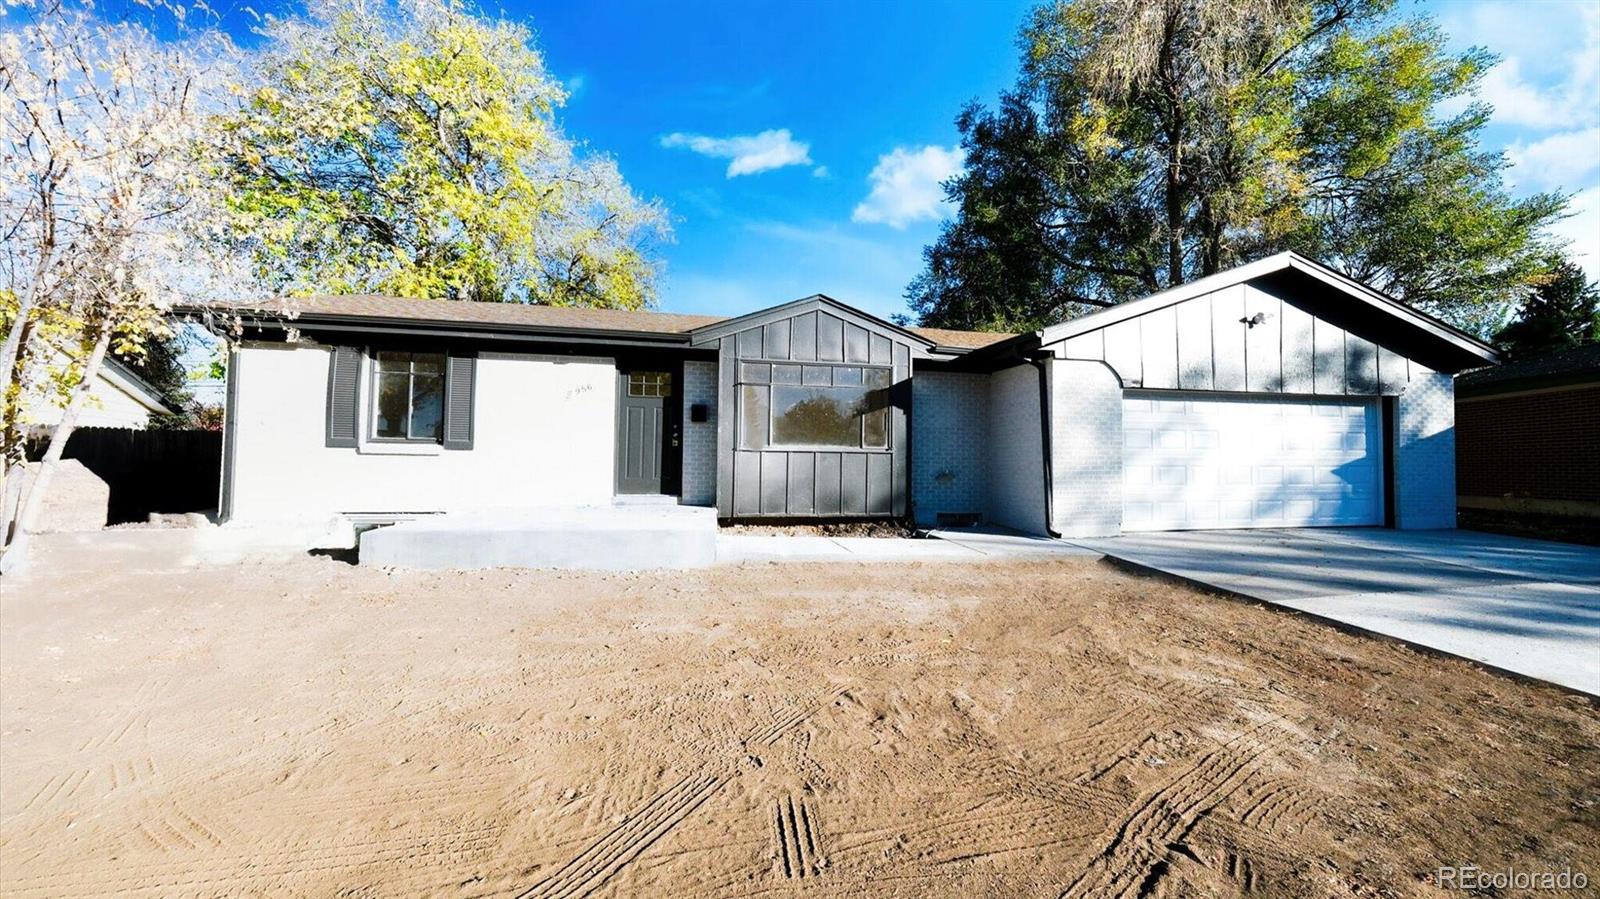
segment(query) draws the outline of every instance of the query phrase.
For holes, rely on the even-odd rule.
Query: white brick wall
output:
[[[717,363],[713,361],[685,361],[684,366],[682,400],[683,404],[682,489],[680,502],[686,505],[715,506],[717,467]],[[690,406],[703,403],[710,408],[707,422],[697,423],[691,421]]]
[[[983,514],[987,503],[985,456],[987,448],[989,376],[985,374],[917,371],[912,379],[911,448],[911,496],[916,523],[934,526],[940,512]]]
[[[1396,434],[1394,458],[1395,526],[1401,529],[1455,528],[1456,523],[1455,484],[1454,388],[1452,376],[1436,372],[1418,373],[1414,364],[1412,378],[1396,402]]]
[[[1051,372],[1053,501],[1052,524],[1064,537],[1116,536],[1120,531],[1122,506],[1122,387],[1117,375],[1102,362],[1062,360],[1050,361]]]
[[[1039,371],[1031,365],[1019,365],[990,375],[988,399],[988,451],[987,520],[1028,533],[1044,534],[1046,529],[1040,425]]]

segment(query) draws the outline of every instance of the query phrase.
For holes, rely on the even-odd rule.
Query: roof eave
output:
[[[688,345],[690,332],[666,332],[507,323],[475,322],[314,313],[279,314],[261,310],[227,310],[255,327],[297,328],[358,331],[373,333],[410,333],[487,338],[559,339],[569,341],[620,342],[678,347]],[[218,311],[207,307],[177,310],[184,315]]]

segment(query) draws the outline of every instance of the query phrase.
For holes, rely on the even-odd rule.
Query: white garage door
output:
[[[1123,531],[1300,526],[1374,525],[1382,522],[1380,418],[1375,401],[1244,399],[1197,395],[1129,395],[1124,398]]]

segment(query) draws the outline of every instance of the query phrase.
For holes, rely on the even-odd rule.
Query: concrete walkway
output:
[[[934,530],[924,539],[782,535],[759,535],[720,533],[717,538],[717,559],[719,563],[826,561],[890,562],[935,561],[968,562],[1017,557],[1067,557],[1096,558],[1100,553],[1059,540],[1025,535],[997,529]]]
[[[1278,604],[1591,694],[1600,695],[1600,549],[1464,531],[1408,531],[1350,528],[1172,532],[1073,542],[1116,559],[1222,590]]]

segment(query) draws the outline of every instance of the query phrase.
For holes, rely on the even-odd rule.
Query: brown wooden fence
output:
[[[108,524],[144,521],[151,512],[187,512],[212,510],[216,507],[221,473],[221,432],[201,430],[146,430],[116,428],[86,427],[74,429],[65,449],[64,458],[76,459],[110,485]],[[44,450],[47,436],[28,442],[28,457],[36,461]]]

